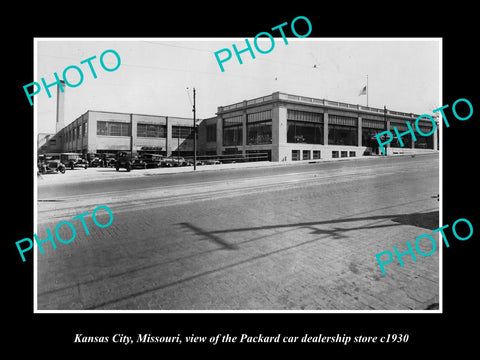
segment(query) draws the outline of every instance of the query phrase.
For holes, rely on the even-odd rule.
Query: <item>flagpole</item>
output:
[[[368,93],[369,89],[368,82],[368,74],[366,75],[367,81],[367,87],[366,91],[367,90],[366,92],[367,106],[368,108]]]

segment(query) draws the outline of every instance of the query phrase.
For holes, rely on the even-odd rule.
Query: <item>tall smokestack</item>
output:
[[[60,80],[61,85],[64,89],[60,89],[60,85],[57,85],[57,99],[56,120],[56,133],[57,133],[65,126],[64,119],[64,110],[65,94],[64,96],[65,82],[62,80]]]

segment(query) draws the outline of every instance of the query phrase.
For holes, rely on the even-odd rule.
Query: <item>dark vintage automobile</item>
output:
[[[96,167],[100,166],[100,154],[92,153],[87,153],[85,156],[87,162],[90,168],[91,167]]]
[[[44,174],[52,173],[56,173],[60,172],[61,174],[65,174],[66,169],[65,165],[59,160],[61,159],[56,158],[53,156],[40,156],[37,165],[39,173]]]
[[[172,158],[170,157],[166,158],[163,158],[160,163],[160,166],[163,167],[172,167],[174,166],[174,162]]]
[[[94,158],[90,160],[90,167],[103,167],[103,160],[99,157],[94,157]]]
[[[60,156],[60,161],[68,168],[72,169],[72,170],[76,167],[81,167],[87,170],[88,164],[87,160],[82,159],[81,155],[77,153],[61,153]]]
[[[207,159],[209,160],[204,160],[204,164],[207,165],[212,165],[221,164],[221,162],[219,160],[215,159]]]
[[[116,157],[114,156],[110,156],[105,158],[104,166],[107,167],[115,167],[116,159]]]
[[[90,167],[114,167],[116,159],[116,154],[114,153],[87,153],[86,156],[87,161]]]
[[[205,162],[201,160],[196,160],[196,166],[200,166],[205,165]],[[188,160],[188,166],[193,166],[195,162],[193,159],[189,159],[191,160]]]
[[[164,158],[164,156],[163,155],[147,153],[145,153],[141,155],[142,162],[143,161],[147,164],[147,168],[156,168],[162,166],[162,162]]]
[[[147,167],[147,162],[146,162],[142,159],[137,157],[132,161],[131,166],[132,169],[146,169]]]
[[[116,171],[119,171],[120,168],[124,168],[129,172],[132,168],[133,161],[132,160],[131,154],[128,152],[120,152],[116,154],[115,165]]]
[[[170,159],[174,167],[175,166],[187,166],[189,165],[188,161],[185,160],[185,158],[176,156],[171,156],[167,159]]]
[[[95,159],[97,160],[96,162],[97,166],[106,167],[115,167],[116,158],[116,154],[114,153],[101,153],[103,154],[98,154],[98,158]]]

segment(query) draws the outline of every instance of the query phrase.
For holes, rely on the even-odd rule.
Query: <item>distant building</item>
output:
[[[254,156],[259,153],[266,153],[270,161],[290,161],[355,157],[378,153],[378,144],[374,134],[387,130],[392,130],[395,125],[400,132],[407,131],[406,120],[413,126],[418,115],[388,110],[380,109],[345,103],[275,92],[270,95],[225,106],[218,107],[217,116],[203,120],[198,130],[198,154],[217,155],[236,154],[246,156]],[[405,147],[401,147],[397,139],[388,145],[387,154],[391,155],[424,152],[437,150],[438,129],[430,137],[416,136],[417,141],[413,142],[410,134],[401,137]],[[434,125],[429,121],[423,119],[418,123],[423,133],[429,133]]]

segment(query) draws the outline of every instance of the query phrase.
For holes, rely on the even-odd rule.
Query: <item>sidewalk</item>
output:
[[[165,175],[198,171],[210,171],[232,169],[259,168],[295,165],[321,163],[339,161],[356,161],[377,159],[380,160],[386,158],[383,156],[363,156],[365,157],[325,159],[304,160],[285,162],[272,162],[266,161],[237,163],[197,166],[195,171],[193,166],[164,168],[134,169],[129,172],[122,168],[117,172],[115,168],[106,168],[96,167],[84,169],[82,168],[76,168],[73,170],[67,169],[65,174],[51,174],[37,175],[36,179],[38,186],[60,183],[67,183],[84,182],[102,180],[117,179],[148,176]],[[413,156],[410,154],[404,155],[395,155],[395,157],[406,156]],[[432,155],[430,154],[417,154],[414,156]]]
[[[285,163],[279,163],[264,161],[260,162],[238,163],[229,164],[207,165],[197,166],[195,171],[193,166],[164,168],[132,169],[129,173],[124,169],[117,170],[112,167],[103,168],[101,167],[94,167],[85,169],[81,168],[76,168],[73,170],[67,169],[65,174],[51,174],[37,175],[37,184],[40,186],[44,184],[83,182],[101,180],[127,178],[160,175],[164,175],[197,171],[211,171],[225,169],[235,169],[272,166],[285,165]]]

